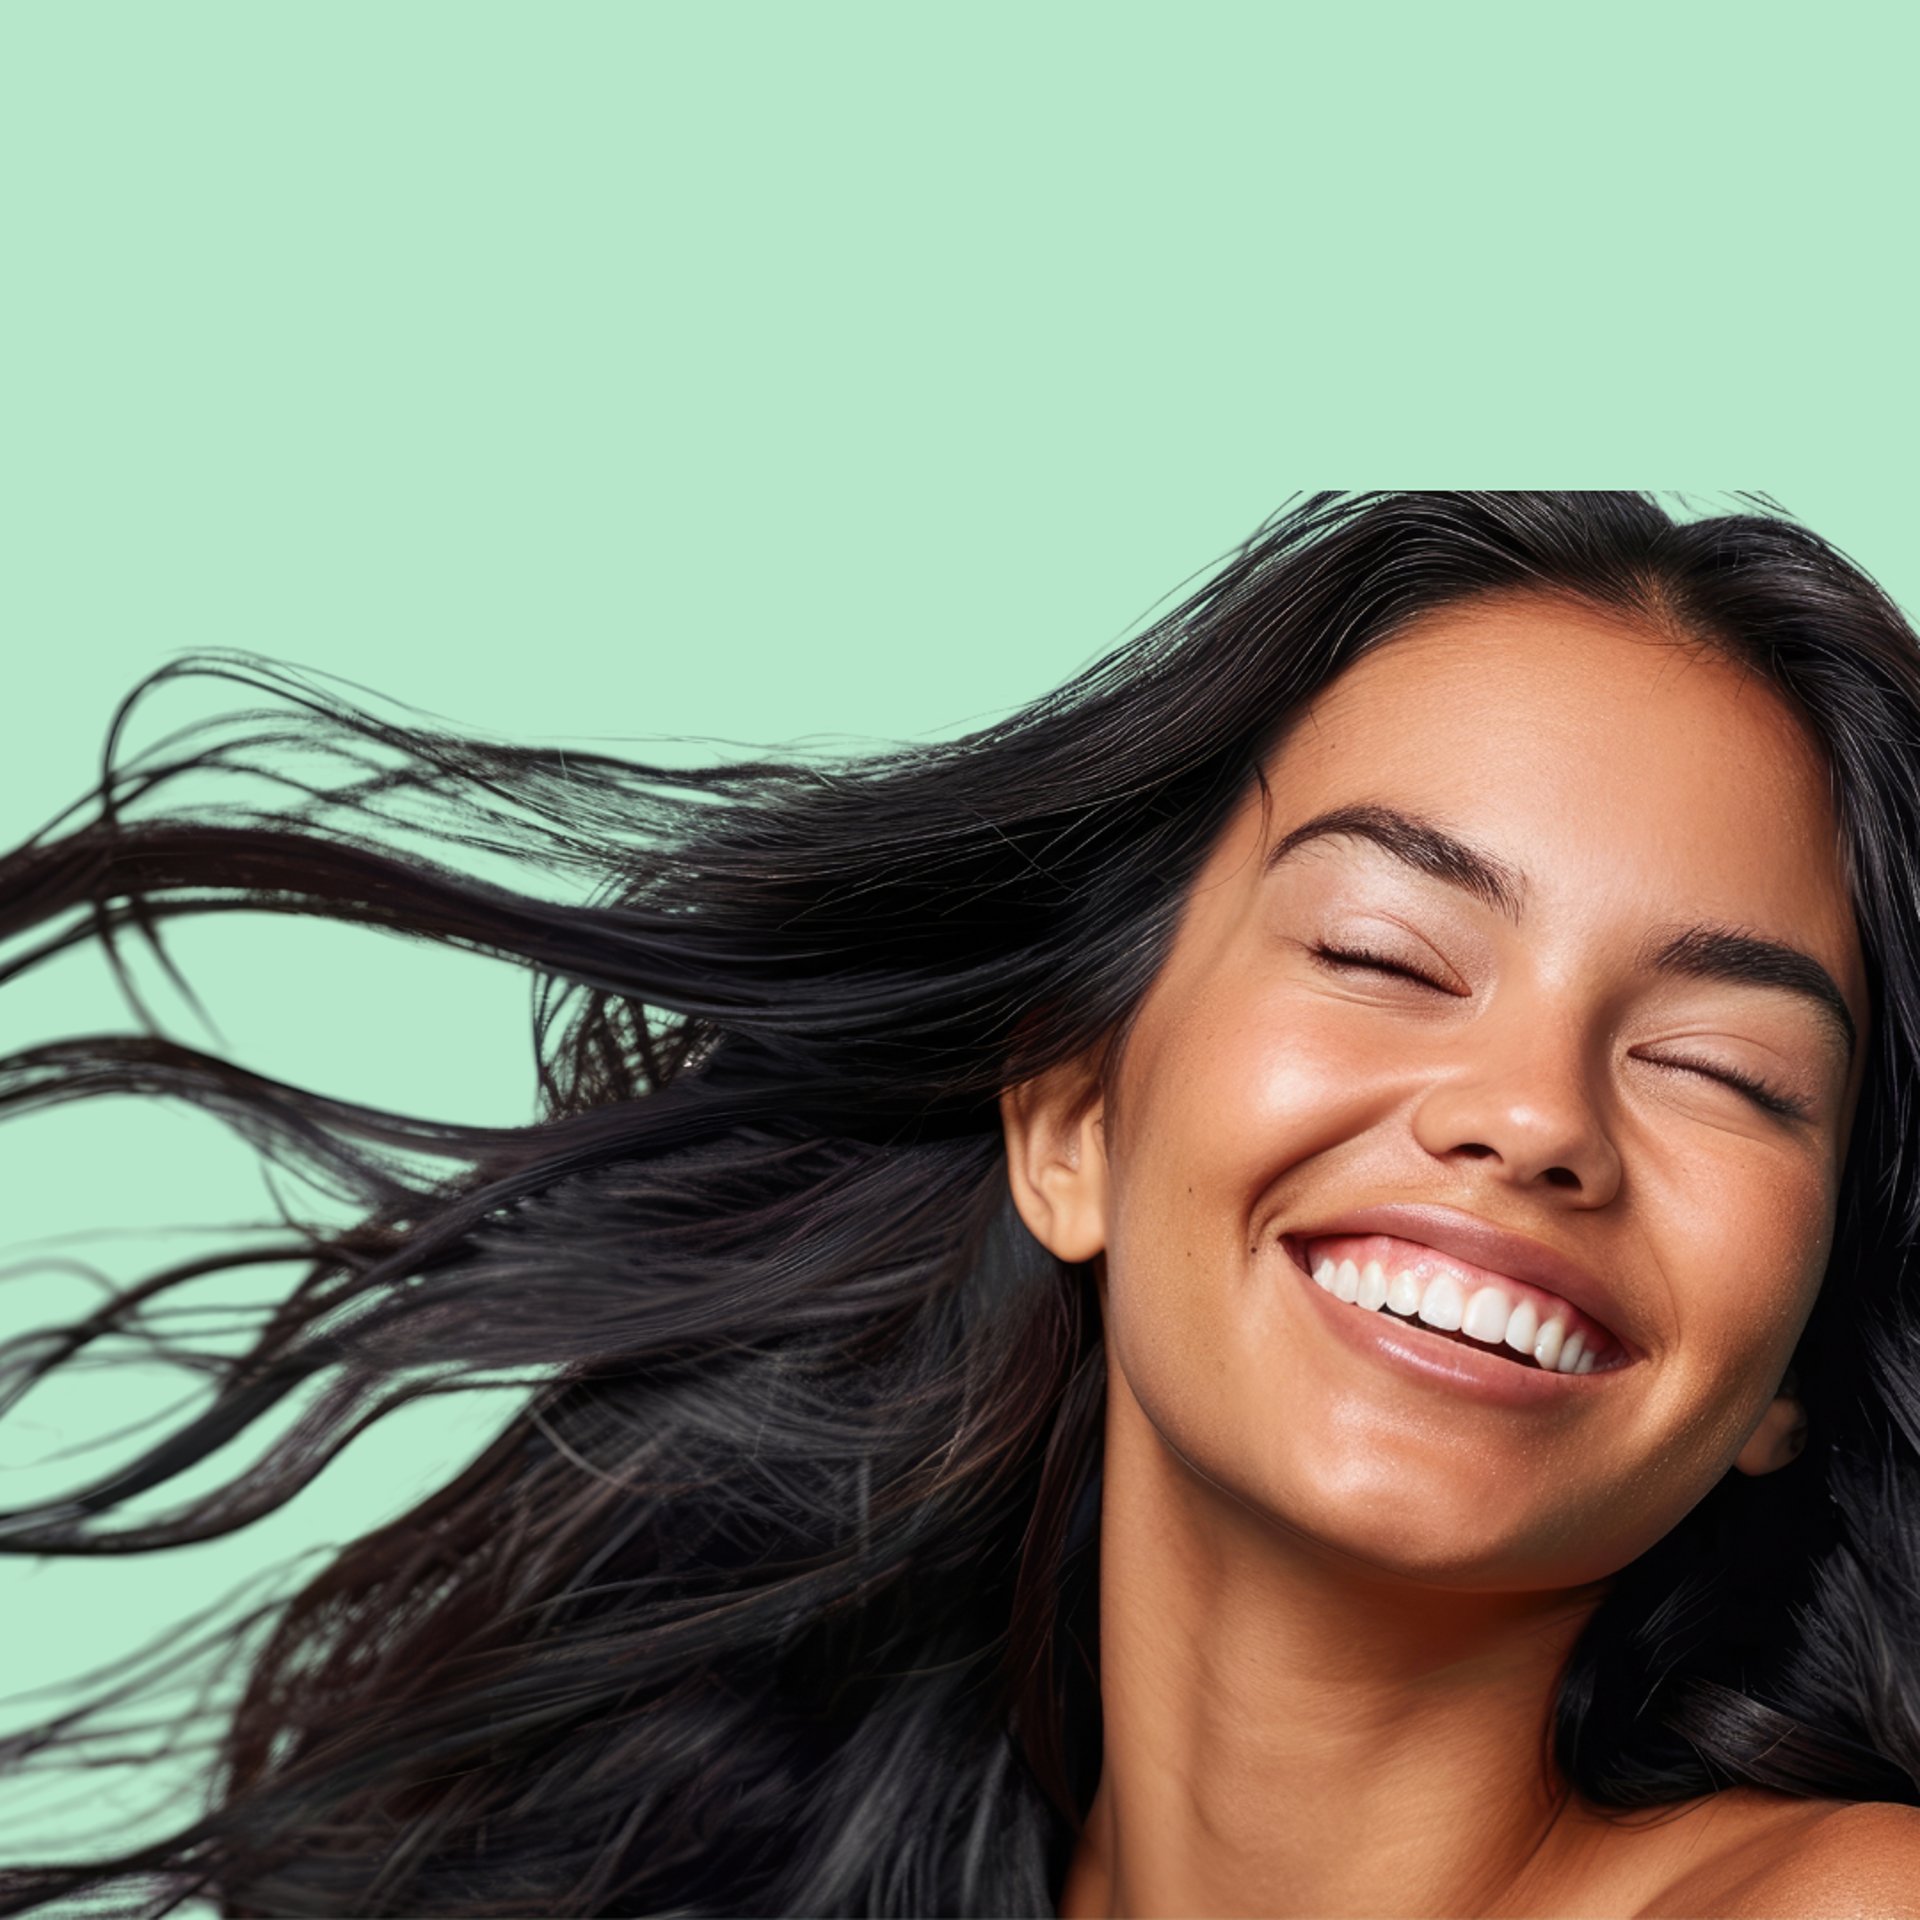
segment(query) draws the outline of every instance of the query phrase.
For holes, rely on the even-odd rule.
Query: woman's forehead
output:
[[[1677,643],[1610,616],[1549,601],[1509,599],[1490,606],[1441,610],[1364,655],[1303,708],[1266,764],[1278,788],[1400,784],[1494,824],[1503,816],[1527,833],[1565,824],[1568,844],[1616,842],[1630,833],[1650,834],[1675,856],[1757,854],[1756,867],[1775,868],[1796,853],[1832,876],[1839,840],[1825,754],[1786,696],[1748,665],[1696,644]]]
[[[1426,613],[1360,657],[1309,701],[1287,733],[1305,745],[1334,728],[1347,735],[1391,731],[1396,753],[1410,757],[1502,751],[1532,760],[1554,751],[1587,757],[1637,745],[1643,770],[1654,770],[1656,753],[1680,761],[1729,746],[1758,773],[1825,796],[1825,759],[1819,744],[1783,692],[1747,663],[1694,639],[1676,637],[1578,603],[1533,596],[1505,595]]]

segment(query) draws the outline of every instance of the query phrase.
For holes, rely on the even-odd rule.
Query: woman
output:
[[[6,927],[50,926],[36,953],[242,902],[417,933],[524,962],[552,985],[539,1027],[547,1117],[523,1131],[446,1128],[324,1101],[154,1036],[44,1048],[6,1063],[13,1107],[128,1087],[194,1099],[358,1196],[364,1223],[311,1241],[306,1275],[199,1416],[115,1480],[5,1522],[15,1553],[135,1552],[208,1536],[270,1510],[367,1418],[450,1381],[526,1383],[525,1409],[467,1471],[258,1620],[211,1810],[174,1838],[78,1869],[16,1867],[12,1908],[83,1886],[211,1898],[225,1914],[968,1913],[1605,1914],[1920,1913],[1920,1166],[1920,643],[1893,604],[1838,552],[1772,510],[1680,525],[1642,494],[1316,494],[1263,530],[1185,605],[1061,691],[967,739],[840,765],[797,759],[681,774],[384,726],[291,677],[253,668],[308,716],[110,775],[97,818],[20,849],[0,872]],[[279,814],[168,810],[175,770],[271,764],[295,733],[336,747],[341,777]],[[112,1518],[316,1378],[326,1392],[253,1472],[141,1525]],[[213,1267],[201,1261],[10,1357],[24,1381]],[[526,885],[477,880],[398,844],[430,801],[450,839],[525,863]],[[594,905],[555,904],[531,880],[553,870],[602,882]],[[40,1764],[109,1719],[50,1726]]]

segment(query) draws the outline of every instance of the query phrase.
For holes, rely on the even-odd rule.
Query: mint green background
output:
[[[15,841],[87,783],[112,704],[138,675],[185,647],[249,647],[326,669],[483,729],[553,739],[693,733],[738,742],[949,735],[1057,684],[1296,491],[1326,484],[1654,486],[1767,489],[1916,608],[1911,100],[1920,17],[1912,8],[1301,6],[378,4],[58,4],[0,10],[0,641],[5,661],[0,840]],[[440,1115],[515,1120],[531,1110],[522,976],[336,929],[223,921],[175,943],[242,1060],[331,1090]],[[421,1410],[360,1443],[284,1514],[241,1537],[156,1560],[0,1568],[0,1693],[79,1672],[284,1556],[396,1513],[475,1448],[506,1407]],[[121,1102],[8,1128],[0,1152],[5,1242],[96,1228],[123,1232],[74,1250],[129,1278],[174,1249],[147,1229],[263,1213],[252,1161],[204,1123]],[[181,1385],[112,1376],[33,1401],[0,1434],[4,1502],[99,1468],[33,1469],[47,1448],[167,1406]],[[82,959],[9,992],[0,1047],[123,1020],[100,965]],[[41,1276],[0,1291],[7,1329],[77,1308],[84,1284]],[[72,1815],[10,1796],[0,1852],[55,1846]],[[155,709],[170,722],[220,703],[212,688]],[[129,1786],[129,1810],[172,1774],[156,1765]]]

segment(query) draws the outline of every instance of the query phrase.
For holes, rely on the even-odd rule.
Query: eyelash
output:
[[[1740,1092],[1764,1110],[1781,1117],[1802,1120],[1811,1117],[1803,1103],[1759,1079],[1738,1071],[1673,1060],[1654,1060],[1652,1064],[1718,1081]],[[1363,967],[1385,972],[1442,992],[1451,991],[1435,980],[1384,955],[1358,948],[1344,949],[1321,945],[1310,949],[1315,961],[1331,970],[1343,967]]]
[[[1439,982],[1383,955],[1365,949],[1343,949],[1320,945],[1311,949],[1314,959],[1331,969],[1347,966],[1367,967],[1403,977],[1438,991],[1450,991]]]
[[[1656,1061],[1654,1064],[1700,1074],[1708,1078],[1719,1080],[1744,1094],[1762,1109],[1781,1117],[1803,1121],[1812,1118],[1810,1110],[1800,1101],[1749,1075],[1720,1067],[1706,1068],[1679,1061]]]

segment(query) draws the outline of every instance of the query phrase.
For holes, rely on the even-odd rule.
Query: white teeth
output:
[[[1519,1353],[1531,1354],[1538,1327],[1538,1314],[1530,1300],[1524,1300],[1515,1308],[1504,1332],[1504,1342]]]
[[[1508,1325],[1511,1311],[1509,1300],[1503,1290],[1492,1286],[1485,1286],[1475,1291],[1467,1304],[1461,1330],[1470,1337],[1490,1344],[1502,1340]]]
[[[1565,1323],[1556,1316],[1547,1320],[1536,1336],[1532,1350],[1535,1358],[1544,1370],[1554,1370],[1565,1334]]]
[[[1432,1279],[1424,1291],[1417,1314],[1424,1323],[1443,1331],[1455,1331],[1461,1327],[1464,1303],[1459,1285],[1449,1274],[1443,1272]]]
[[[1337,1298],[1373,1312],[1384,1307],[1405,1318],[1415,1318],[1439,1331],[1456,1332],[1487,1345],[1503,1343],[1519,1355],[1531,1354],[1542,1370],[1580,1374],[1594,1370],[1598,1357],[1581,1330],[1570,1331],[1565,1317],[1556,1311],[1543,1322],[1534,1303],[1527,1298],[1512,1306],[1504,1289],[1490,1285],[1477,1288],[1468,1300],[1458,1279],[1443,1269],[1424,1283],[1410,1269],[1388,1276],[1383,1261],[1371,1259],[1362,1267],[1352,1257],[1337,1261],[1324,1254],[1311,1271],[1314,1283]]]

